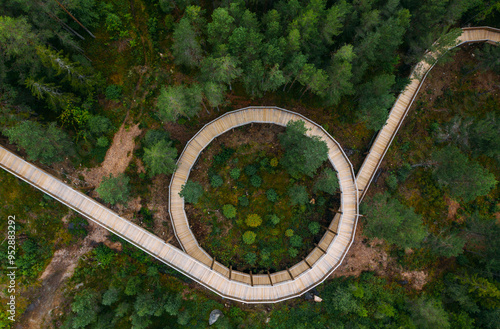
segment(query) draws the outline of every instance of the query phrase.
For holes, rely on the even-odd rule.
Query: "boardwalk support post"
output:
[[[289,269],[288,267],[287,270],[287,271],[290,276],[293,281],[294,279],[294,278]]]
[[[315,246],[319,249],[325,254],[326,254],[326,251],[321,247],[317,244],[315,242]]]
[[[273,286],[273,284],[271,276],[269,271],[267,271],[268,276],[271,286]]]
[[[252,288],[254,286],[253,279],[253,275],[251,270],[250,269],[250,274],[251,284]]]
[[[232,270],[232,265],[230,266],[229,275],[229,280],[231,280]]]
[[[215,263],[215,256],[212,260],[212,263],[210,268],[212,271]]]
[[[305,257],[303,260],[306,264],[307,264],[310,269],[312,269],[312,267],[309,263]]]
[[[323,225],[321,225],[321,227],[334,234],[334,235],[338,235],[338,233],[334,231],[328,227],[327,227]]]

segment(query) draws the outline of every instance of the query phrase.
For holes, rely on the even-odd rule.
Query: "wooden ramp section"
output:
[[[177,163],[178,167],[171,180],[169,194],[169,211],[177,239],[186,253],[211,270],[198,281],[225,297],[248,303],[276,302],[298,296],[325,280],[331,272],[339,266],[353,241],[358,215],[358,196],[354,173],[351,164],[338,143],[320,126],[297,113],[274,107],[249,107],[227,113],[206,125],[188,142]],[[303,120],[308,130],[308,134],[318,136],[327,143],[329,150],[329,160],[337,172],[341,190],[341,213],[333,218],[329,228],[320,242],[305,259],[292,267],[276,273],[256,274],[238,272],[219,263],[200,247],[191,229],[184,208],[184,200],[179,195],[181,188],[187,181],[191,170],[204,148],[217,137],[234,128],[252,123],[264,123],[285,126],[291,120]]]
[[[359,202],[363,199],[371,182],[395,136],[400,128],[426,77],[434,65],[423,61],[417,64],[410,76],[411,82],[406,88],[398,97],[390,112],[389,116],[384,126],[378,134],[356,177],[357,186],[361,192],[359,194]],[[463,32],[457,41],[457,46],[468,43],[477,42],[486,42],[492,44],[500,43],[500,29],[485,27],[462,28]]]

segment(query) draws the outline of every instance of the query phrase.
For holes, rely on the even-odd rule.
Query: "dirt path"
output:
[[[374,239],[369,242],[363,242],[367,239],[360,233],[363,227],[359,226],[358,227],[354,241],[343,262],[330,276],[330,278],[335,278],[343,276],[358,276],[365,271],[374,271],[378,276],[389,277],[397,277],[416,290],[421,290],[427,282],[428,274],[424,271],[412,271],[404,272],[400,265],[397,264],[396,260],[389,256],[385,250],[382,240]]]
[[[51,320],[58,307],[64,299],[64,283],[72,276],[80,258],[92,249],[95,244],[101,242],[105,242],[108,232],[96,224],[90,223],[89,227],[90,232],[80,245],[73,245],[56,251],[51,261],[39,278],[35,285],[39,286],[38,291],[35,292],[33,301],[22,316],[15,327],[21,329],[30,329],[47,328],[51,327]]]
[[[133,152],[135,145],[134,139],[142,132],[139,128],[139,124],[133,125],[126,127],[124,122],[115,135],[111,146],[107,152],[104,161],[100,166],[81,172],[81,174],[85,177],[85,181],[95,187],[99,185],[103,177],[113,173],[113,177],[119,173],[123,173],[129,164],[133,156]]]

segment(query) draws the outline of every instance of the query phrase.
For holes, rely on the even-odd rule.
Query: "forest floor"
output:
[[[57,250],[54,254],[50,262],[38,279],[36,284],[31,286],[36,290],[26,292],[34,297],[29,298],[33,301],[28,307],[19,320],[14,328],[26,329],[49,328],[53,316],[60,316],[57,311],[59,307],[64,301],[65,283],[73,274],[78,264],[80,258],[90,251],[97,244],[103,242],[110,247],[120,250],[121,244],[117,242],[114,243],[107,241],[108,231],[92,222],[89,222],[89,233],[82,242],[81,244],[73,244],[67,247]],[[61,219],[64,221],[70,214]]]

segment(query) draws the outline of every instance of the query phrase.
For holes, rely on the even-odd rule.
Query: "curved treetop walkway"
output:
[[[405,89],[398,97],[390,112],[388,119],[383,127],[378,134],[356,177],[358,187],[360,191],[359,196],[361,201],[364,197],[368,188],[386,153],[390,145],[408,112],[428,74],[435,64],[430,64],[424,61],[416,65],[410,76],[411,83]],[[500,29],[485,27],[474,27],[470,28],[463,28],[461,36],[457,40],[457,46],[467,43],[476,42],[487,42],[493,44],[500,42]]]
[[[425,77],[432,66],[422,62],[417,66],[424,75],[422,79],[417,79],[416,70],[411,76],[412,82],[398,98],[383,129],[379,133],[357,176],[357,186],[348,160],[343,154],[337,143],[321,128],[301,117],[309,128],[314,128],[308,133],[322,136],[330,148],[330,158],[338,172],[342,189],[342,216],[336,215],[330,226],[330,230],[306,259],[288,270],[265,276],[231,272],[216,262],[211,262],[211,257],[199,249],[195,240],[188,244],[184,242],[183,247],[187,252],[178,249],[149,232],[121,217],[102,205],[4,148],[0,146],[0,167],[11,173],[95,222],[220,295],[231,299],[248,303],[276,302],[297,296],[324,280],[340,263],[345,255],[354,235],[357,215],[357,198],[362,199],[385,154],[417,94]],[[260,108],[248,113],[242,122],[236,116],[226,115],[226,120],[219,122],[214,121],[212,126],[217,132],[211,134],[219,134],[235,126],[250,122],[274,122],[278,124],[285,124],[297,114],[273,108]],[[463,29],[463,33],[459,38],[459,44],[470,42],[500,42],[500,30],[486,27]],[[176,218],[184,216],[183,211],[179,207],[183,202],[179,197],[171,199],[170,209]],[[197,147],[201,149],[211,140],[201,130],[190,143],[194,145],[202,141]],[[188,171],[178,171],[175,183],[173,178],[171,186],[177,189],[188,176]],[[184,151],[182,157],[190,163],[189,169],[196,159],[197,154]],[[186,232],[175,231],[181,241],[190,240],[190,232],[186,225]],[[185,167],[180,161],[179,170]],[[363,192],[358,196],[357,187]],[[182,225],[182,221],[175,226]]]
[[[184,251],[210,268],[217,274],[217,285],[223,290],[218,292],[225,296],[248,302],[277,301],[297,296],[323,281],[342,261],[352,241],[356,225],[358,210],[355,177],[351,164],[338,143],[320,126],[296,113],[274,107],[250,107],[227,113],[204,126],[187,144],[177,163],[178,167],[172,178],[170,186],[169,209],[175,233]],[[319,243],[306,258],[291,268],[272,274],[257,275],[235,271],[220,264],[200,247],[190,227],[184,208],[184,200],[179,195],[182,186],[186,183],[191,169],[195,164],[200,153],[214,138],[236,127],[252,123],[268,123],[286,126],[288,122],[301,119],[309,130],[306,134],[318,136],[327,143],[329,150],[328,157],[338,176],[341,190],[341,214],[337,214],[332,221],[329,228]]]

